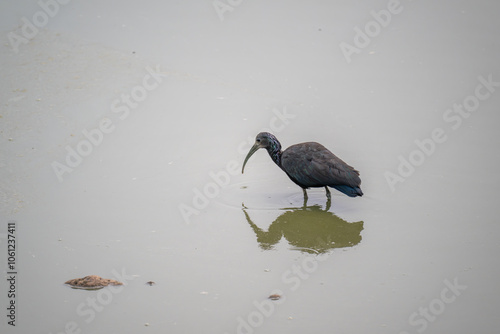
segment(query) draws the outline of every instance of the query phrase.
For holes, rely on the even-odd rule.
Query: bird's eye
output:
[[[260,143],[261,140],[260,139],[256,139],[256,142]]]

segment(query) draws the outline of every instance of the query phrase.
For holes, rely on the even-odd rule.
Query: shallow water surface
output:
[[[391,20],[347,61],[339,46],[343,42],[356,46],[356,32],[377,22],[372,13],[388,9],[388,1],[376,1],[368,5],[350,1],[322,3],[243,1],[221,17],[212,3],[122,2],[118,8],[93,1],[68,3],[16,53],[8,40],[9,32],[22,33],[22,17],[30,19],[42,8],[21,0],[0,10],[3,41],[0,45],[2,81],[0,119],[0,265],[6,278],[10,278],[5,251],[9,222],[16,225],[16,298],[7,297],[10,284],[5,278],[0,285],[1,333],[409,333],[496,332],[498,328],[499,271],[495,255],[500,252],[497,197],[500,189],[498,143],[499,70],[498,5],[491,2],[400,2],[402,10],[391,16]],[[309,189],[306,204],[301,190],[273,163],[264,149],[254,153],[241,175],[242,163],[257,133],[264,130],[274,133],[284,147],[306,141],[318,141],[361,173],[363,197],[350,198],[334,190],[329,202],[323,188]],[[76,290],[63,285],[66,280],[91,274],[121,281],[125,285],[90,291]],[[16,327],[7,324],[6,309],[12,299],[16,305]]]

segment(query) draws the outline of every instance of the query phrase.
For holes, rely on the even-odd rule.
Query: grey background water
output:
[[[0,3],[1,28],[0,187],[0,264],[5,278],[0,282],[1,333],[147,333],[443,333],[496,333],[499,324],[498,205],[499,176],[498,121],[500,71],[499,4],[489,1],[374,1],[367,3],[356,1],[218,1],[197,2],[73,1],[67,3],[24,1]],[[254,137],[261,129],[270,129],[285,147],[303,141],[319,141],[361,172],[364,197],[353,199],[334,191],[328,211],[323,189],[310,190],[307,206],[303,208],[302,193],[261,150],[250,159],[243,176],[239,170]],[[8,326],[7,222],[16,221],[16,327]],[[65,287],[65,280],[92,274],[123,280],[123,288],[82,291]],[[87,156],[68,158],[68,150],[79,150]],[[275,302],[266,298],[275,292],[283,296]]]

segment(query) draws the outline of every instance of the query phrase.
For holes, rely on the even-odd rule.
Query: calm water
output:
[[[0,139],[0,229],[2,280],[1,287],[2,332],[51,333],[410,333],[495,332],[498,327],[499,272],[494,256],[500,252],[497,195],[500,186],[497,125],[500,94],[498,5],[486,1],[433,3],[401,1],[399,6],[381,0],[368,5],[343,1],[330,4],[290,2],[242,2],[226,12],[210,3],[149,4],[130,2],[108,7],[93,1],[62,4],[44,28],[14,52],[8,32],[22,35],[23,16],[30,20],[42,8],[26,1],[2,9]],[[332,190],[332,201],[328,203],[323,189],[312,189],[305,204],[301,192],[262,150],[253,155],[241,175],[241,164],[258,131],[272,131],[285,147],[304,141],[318,141],[361,172],[363,197],[352,199]],[[7,239],[8,221],[16,223],[16,327],[8,326]],[[66,280],[93,274],[122,281],[124,286],[93,291],[75,290],[63,285]],[[272,293],[282,296],[277,300],[267,299]]]

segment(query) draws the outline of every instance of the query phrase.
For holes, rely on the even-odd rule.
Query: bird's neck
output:
[[[281,168],[281,159],[282,155],[281,146],[280,144],[277,140],[270,143],[272,144],[268,146],[267,149],[268,152],[272,160]]]

